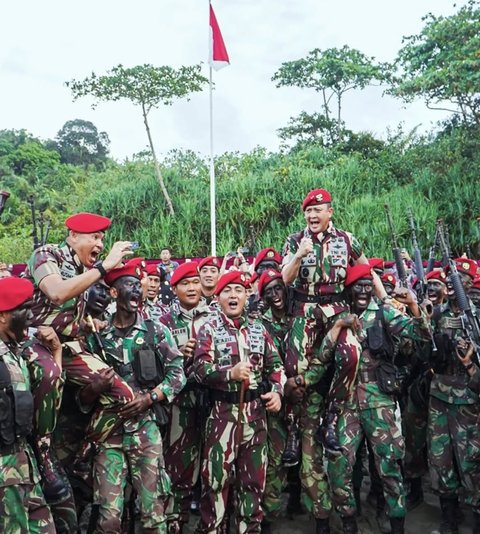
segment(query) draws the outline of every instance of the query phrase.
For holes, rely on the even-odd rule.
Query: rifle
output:
[[[398,276],[400,280],[400,285],[403,287],[407,287],[407,275],[404,262],[403,261],[398,243],[391,216],[389,205],[385,204],[384,206],[386,214],[391,237],[392,245],[392,251],[395,262],[396,267]]]
[[[417,297],[419,305],[425,298],[427,285],[425,276],[421,254],[418,244],[415,227],[415,223],[412,210],[411,208],[408,208],[407,215],[409,224],[411,231],[412,240],[414,256],[414,262],[416,269],[416,273],[418,281]]]
[[[435,254],[438,243],[439,223],[437,219],[434,241],[429,251],[429,256],[427,266],[427,274],[434,270],[435,257]]]
[[[480,319],[475,309],[470,306],[470,301],[466,294],[454,260],[449,257],[448,246],[444,234],[443,227],[440,227],[439,236],[440,245],[443,257],[447,257],[447,264],[450,270],[450,280],[452,284],[458,306],[461,312],[460,318],[463,332],[467,339],[473,344],[476,354],[478,363],[480,366]]]
[[[37,223],[35,209],[35,204],[33,196],[28,197],[28,202],[31,208],[32,228],[33,248],[34,250],[38,249],[41,245],[41,243],[38,236]]]

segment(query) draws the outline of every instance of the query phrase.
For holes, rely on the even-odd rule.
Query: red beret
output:
[[[436,280],[441,282],[445,284],[446,282],[446,275],[444,271],[442,270],[433,270],[426,274],[426,280]]]
[[[9,277],[0,279],[0,312],[12,310],[20,306],[25,302],[33,297],[34,287],[32,283],[28,280],[15,277]]]
[[[219,295],[226,286],[230,284],[237,284],[241,285],[246,288],[250,286],[250,281],[247,276],[239,271],[231,271],[221,276],[217,283],[215,290],[215,294]]]
[[[325,203],[330,203],[332,200],[330,193],[324,189],[316,189],[309,192],[302,203],[302,207],[303,211],[310,206],[317,205]]]
[[[196,262],[186,262],[176,268],[171,277],[170,281],[170,285],[174,286],[184,279],[187,278],[199,276],[198,263]]]
[[[374,268],[384,269],[384,259],[382,258],[369,258],[368,261],[371,267]]]
[[[200,271],[203,267],[208,266],[212,266],[218,268],[216,269],[220,269],[220,264],[219,260],[215,257],[209,256],[210,257],[203,258],[198,264],[198,270]]]
[[[155,276],[160,278],[160,274],[158,270],[157,264],[148,264],[145,269],[146,272],[148,276]]]
[[[347,274],[345,282],[345,286],[349,286],[359,280],[364,278],[369,279],[373,278],[371,273],[372,267],[368,264],[357,264],[347,269]]]
[[[462,273],[466,274],[472,277],[472,278],[476,278],[479,274],[479,270],[477,262],[473,260],[466,258],[455,258],[454,261],[458,271]],[[448,274],[449,268],[449,264],[445,269]]]
[[[390,284],[394,286],[396,286],[397,282],[397,280],[394,274],[392,273],[385,273],[380,276],[382,283]]]
[[[143,258],[134,258],[128,262],[123,266],[112,270],[108,272],[104,279],[106,284],[111,287],[115,281],[122,277],[127,276],[132,276],[141,280],[142,276],[142,270],[141,263],[137,260],[143,260]]]
[[[267,269],[260,276],[257,288],[258,288],[258,293],[261,297],[266,286],[271,282],[277,279],[282,279],[282,275],[279,271],[271,269]]]
[[[249,281],[250,285],[252,285],[256,282],[259,277],[258,273],[255,270],[252,275],[250,277]]]
[[[88,213],[79,213],[66,218],[65,224],[68,229],[80,233],[93,233],[106,230],[111,224],[111,220],[108,218],[100,215]]]
[[[255,266],[257,267],[261,262],[266,260],[270,261],[274,261],[281,265],[282,261],[282,256],[273,248],[264,248],[258,252],[255,258]]]
[[[472,288],[480,289],[480,276],[473,280],[473,283]]]

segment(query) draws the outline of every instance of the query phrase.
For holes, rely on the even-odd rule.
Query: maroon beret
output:
[[[208,256],[210,257],[203,258],[198,264],[198,270],[200,271],[203,267],[208,266],[212,266],[218,268],[216,269],[220,269],[220,263],[217,257]]]
[[[196,262],[186,262],[176,268],[171,277],[170,281],[170,285],[174,286],[182,280],[186,278],[196,277],[199,276],[198,263]]]
[[[389,272],[381,275],[380,278],[383,284],[391,284],[392,286],[396,286],[397,282],[397,280],[394,274]]]
[[[249,281],[250,285],[252,285],[256,282],[259,277],[258,273],[255,270],[250,277]]]
[[[272,269],[266,269],[260,276],[257,288],[258,289],[258,293],[261,297],[264,290],[267,285],[271,282],[277,279],[282,279],[282,275],[279,271]]]
[[[68,229],[80,233],[93,233],[106,230],[111,224],[111,220],[108,218],[100,215],[88,213],[79,213],[66,218],[65,224]]]
[[[230,284],[237,284],[241,285],[247,289],[250,285],[250,281],[248,277],[243,273],[239,271],[231,271],[221,276],[217,283],[215,290],[215,294],[219,295],[226,286]]]
[[[472,288],[480,289],[480,276],[474,279],[473,282]]]
[[[142,276],[142,270],[141,263],[137,260],[143,260],[143,258],[134,258],[121,267],[112,270],[108,272],[104,279],[106,284],[111,287],[115,281],[122,277],[127,276],[132,276],[141,280]]]
[[[369,258],[368,261],[371,267],[374,268],[384,269],[384,259],[382,258]]]
[[[457,270],[472,277],[472,278],[476,278],[479,274],[479,270],[477,262],[473,260],[466,258],[455,258],[454,260]],[[448,273],[450,267],[448,264],[445,270]]]
[[[373,279],[371,272],[372,268],[369,264],[357,264],[347,269],[347,274],[345,282],[345,286],[349,286],[361,279]]]
[[[147,276],[155,276],[160,278],[160,274],[158,270],[157,264],[148,264],[145,269]]]
[[[317,205],[325,203],[330,203],[332,200],[330,193],[324,189],[314,189],[308,193],[303,202],[302,207],[303,211],[310,206]]]
[[[25,302],[33,297],[34,287],[32,283],[28,280],[15,277],[9,277],[0,279],[0,312],[12,310],[20,306]]]
[[[258,252],[255,258],[255,267],[257,267],[261,262],[266,260],[270,261],[274,261],[281,265],[282,259],[280,254],[273,248],[264,248]]]
[[[444,271],[442,270],[433,270],[426,274],[426,279],[427,281],[432,280],[436,280],[441,282],[445,284],[446,282],[446,275]]]

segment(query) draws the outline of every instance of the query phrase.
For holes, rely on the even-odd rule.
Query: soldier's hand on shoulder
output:
[[[262,395],[261,394],[261,398],[264,402],[266,410],[272,412],[278,412],[281,408],[281,399],[280,395],[276,392],[271,391]]]
[[[129,255],[133,254],[131,247],[132,246],[131,242],[127,241],[119,241],[115,242],[107,256],[103,261],[103,265],[104,269],[108,271],[120,266],[124,258]]]
[[[44,345],[50,349],[52,353],[58,351],[62,351],[62,346],[57,334],[53,328],[48,326],[39,326],[35,335]]]
[[[139,392],[135,398],[124,406],[123,406],[119,412],[120,417],[128,419],[136,416],[146,411],[153,403],[149,393],[143,393]]]
[[[354,314],[349,314],[344,317],[339,319],[338,320],[338,324],[343,328],[349,328],[353,330],[353,331],[357,331],[361,329],[361,324],[358,315]]]
[[[98,395],[106,391],[110,390],[113,384],[115,373],[114,369],[109,367],[101,370],[95,374],[93,379],[90,385],[93,393],[98,394]]]
[[[249,379],[251,370],[252,367],[250,363],[246,362],[238,362],[231,370],[231,379],[237,381],[241,382],[241,381]]]

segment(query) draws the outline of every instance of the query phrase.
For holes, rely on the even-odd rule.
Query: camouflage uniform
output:
[[[196,533],[218,532],[224,516],[228,498],[229,488],[228,480],[230,472],[235,464],[238,492],[238,532],[259,532],[262,519],[261,500],[265,483],[266,461],[266,422],[265,409],[259,396],[261,392],[259,388],[263,378],[267,377],[273,390],[282,395],[285,377],[280,359],[271,338],[260,321],[244,318],[233,321],[221,313],[204,325],[199,332],[194,361],[195,378],[202,384],[209,387],[213,406],[211,413],[207,420],[201,472],[202,492],[200,507],[201,518]],[[245,393],[243,412],[239,413],[241,383],[230,379],[231,368],[241,361],[249,361],[252,365],[248,388]]]
[[[168,497],[165,508],[170,532],[179,531],[182,524],[188,523],[193,487],[198,478],[200,465],[200,451],[202,438],[201,427],[199,423],[200,414],[197,408],[198,392],[199,387],[192,374],[192,368],[193,358],[185,358],[183,364],[187,382],[186,386],[174,399],[169,408],[169,421],[164,443],[164,455],[166,468],[172,482],[172,494]],[[192,310],[187,310],[181,307],[179,303],[175,303],[170,312],[160,318],[160,322],[169,328],[179,349],[191,338],[195,338],[201,327],[216,311],[212,308],[202,303]]]
[[[120,532],[126,482],[128,477],[141,502],[141,520],[143,532],[166,532],[163,500],[170,490],[170,481],[164,466],[161,436],[152,410],[150,409],[134,418],[128,419],[109,437],[99,445],[94,461],[94,504],[98,506],[98,515],[97,532]],[[138,314],[137,321],[126,335],[112,324],[104,330],[101,334],[108,364],[121,374],[134,392],[148,392],[149,388],[142,387],[138,384],[131,365],[134,359],[135,349],[141,348],[148,340],[148,329],[147,324]],[[162,353],[165,369],[165,378],[158,387],[164,394],[169,403],[185,384],[185,377],[182,366],[182,356],[176,347],[169,330],[159,324],[151,322],[155,329],[154,344]],[[89,342],[93,347],[95,340],[90,336]]]
[[[26,443],[25,438],[16,438],[12,445],[3,444],[0,438],[0,531],[4,534],[26,534],[30,532],[47,533],[54,533],[55,529],[52,517],[40,487],[36,461],[30,446]],[[0,358],[5,364],[11,380],[13,391],[28,391],[30,387],[30,378],[26,362],[23,358],[11,350],[0,339]],[[5,407],[3,399],[1,404]]]
[[[381,391],[377,382],[376,372],[379,362],[366,346],[362,351],[353,396],[342,404],[337,425],[337,435],[345,454],[329,459],[328,470],[334,504],[342,517],[351,517],[355,515],[356,507],[352,484],[352,470],[355,463],[357,451],[365,435],[372,447],[376,466],[382,480],[389,518],[400,518],[405,516],[405,500],[403,484],[399,461],[404,457],[404,442],[395,414],[395,397]],[[425,316],[410,319],[391,306],[387,305],[383,307],[384,323],[391,336],[399,336],[422,340],[429,340],[429,329]],[[324,372],[325,366],[334,356],[334,352],[344,345],[333,342],[328,333],[322,345],[319,358],[313,361],[305,377],[307,385],[316,383]],[[357,334],[360,342],[367,340],[367,330],[375,323],[378,306],[373,299],[360,317],[362,331]],[[343,329],[338,337],[351,335],[351,329]]]
[[[73,249],[66,242],[57,246],[47,245],[36,250],[28,262],[25,277],[31,280],[35,287],[32,310],[34,317],[32,326],[44,325],[53,327],[63,343],[63,354],[62,365],[68,381],[75,385],[83,386],[91,382],[95,374],[106,367],[99,357],[88,352],[83,342],[79,339],[80,319],[84,314],[85,303],[84,294],[73,298],[61,305],[57,306],[47,298],[39,288],[40,283],[47,275],[58,274],[64,279],[70,279],[85,272],[86,268],[80,263]],[[132,389],[117,375],[110,391],[101,395],[98,404],[86,433],[88,441],[102,441],[113,429],[118,407],[133,399]],[[54,374],[51,367],[46,367],[42,375],[43,381],[43,392],[48,386],[48,380],[51,379],[51,388],[54,388]],[[46,403],[38,405],[41,410],[45,410],[45,414],[36,415],[37,420],[54,417],[48,412],[59,408]],[[45,362],[36,361],[36,365],[43,366]]]
[[[167,314],[170,308],[168,305],[163,304],[161,300],[157,298],[153,300],[147,298],[144,302],[142,307],[141,314],[144,319],[150,319],[157,322],[160,320],[161,316]]]
[[[476,513],[480,513],[480,403],[479,392],[476,388],[474,378],[470,379],[463,365],[457,357],[453,343],[462,335],[460,319],[447,302],[441,309],[441,317],[434,323],[436,344],[438,351],[434,365],[435,373],[431,381],[427,440],[432,487],[441,497],[452,498],[457,497],[460,487],[464,488],[465,501]]]

